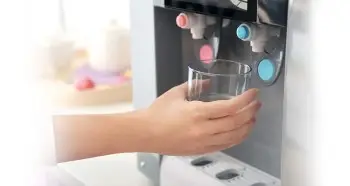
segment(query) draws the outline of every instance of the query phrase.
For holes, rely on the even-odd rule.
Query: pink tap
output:
[[[176,23],[178,27],[179,25],[179,27],[184,29],[187,28],[188,28],[189,22],[189,17],[186,15],[188,14],[182,13],[178,15],[176,19]]]
[[[181,13],[177,16],[176,21],[177,26],[178,26],[183,29],[189,29],[191,30],[192,38],[195,39],[202,39],[203,37],[204,32],[205,28],[209,25],[215,24],[216,21],[215,18],[209,16],[201,15],[203,14],[187,13]]]

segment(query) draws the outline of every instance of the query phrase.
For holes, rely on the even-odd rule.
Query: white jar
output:
[[[88,49],[89,51],[89,60],[88,62],[91,68],[97,71],[106,72],[120,72],[126,70],[130,65],[130,36],[129,31],[121,26],[115,21],[111,21],[107,27],[101,29],[97,29],[90,38],[91,38]]]
[[[74,57],[75,48],[74,47],[74,42],[67,37],[63,34],[58,34],[51,37],[49,37],[38,43],[35,48],[34,55],[34,60],[38,66],[39,76],[43,77],[54,77],[60,73],[67,73],[62,71],[67,71],[70,67]]]

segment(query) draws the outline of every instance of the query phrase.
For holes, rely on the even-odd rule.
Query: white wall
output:
[[[112,19],[116,19],[123,27],[129,28],[129,0],[88,0],[90,1],[82,0],[65,0],[66,25],[69,33],[75,38],[84,43],[87,40],[95,34],[96,29],[100,28],[108,23],[108,21]]]
[[[129,28],[129,4],[130,0],[63,0],[66,20],[66,27],[68,32],[74,39],[83,42],[93,35],[95,30],[106,24],[110,19],[117,19],[122,26]],[[28,19],[31,23],[31,28],[29,28],[31,36],[35,39],[51,35],[57,31],[60,25],[59,18],[59,0],[31,0],[30,8],[30,15],[28,15]]]

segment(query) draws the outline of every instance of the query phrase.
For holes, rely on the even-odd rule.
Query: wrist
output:
[[[140,134],[138,137],[139,141],[138,146],[139,144],[137,151],[139,152],[143,152],[150,153],[154,152],[154,145],[157,140],[156,133],[156,131],[154,127],[155,126],[151,112],[149,108],[145,109],[144,109],[136,111],[135,115],[137,122],[138,120],[137,124],[136,124],[140,132]]]
[[[123,143],[124,148],[123,152],[151,152],[151,147],[153,143],[154,139],[154,131],[153,133],[151,118],[148,109],[139,110],[123,114],[123,117],[117,117],[115,122],[124,125],[125,130],[124,130],[122,135],[125,140],[120,139],[116,140],[116,144]]]

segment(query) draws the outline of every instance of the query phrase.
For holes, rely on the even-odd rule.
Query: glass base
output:
[[[226,94],[211,94],[207,95],[202,95],[198,98],[200,99],[197,99],[198,101],[209,102],[220,100],[228,100],[233,98],[234,96]]]

